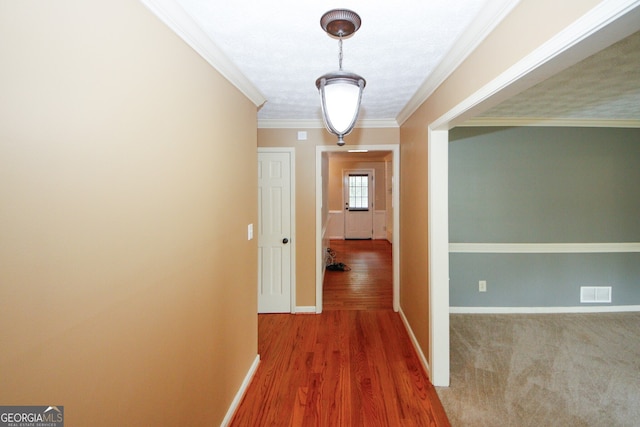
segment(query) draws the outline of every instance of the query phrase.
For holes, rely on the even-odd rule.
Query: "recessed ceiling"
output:
[[[341,2],[286,0],[261,1],[253,0],[224,1],[176,0],[224,53],[262,93],[267,100],[258,113],[259,120],[312,120],[320,123],[322,119],[319,98],[315,83],[319,76],[338,69],[338,41],[324,33],[319,23],[322,14],[333,8],[346,8],[357,12],[362,17],[362,26],[354,35],[344,40],[344,69],[361,75],[368,81],[363,95],[360,120],[395,120],[416,92],[446,57],[459,39],[480,19],[496,21],[496,16],[518,3],[513,0],[399,0],[393,1],[349,0]],[[488,19],[487,10],[494,11]]]

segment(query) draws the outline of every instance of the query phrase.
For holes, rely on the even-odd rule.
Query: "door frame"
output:
[[[295,148],[291,147],[257,147],[258,156],[261,153],[285,153],[289,154],[290,172],[290,211],[291,219],[289,244],[291,245],[290,266],[290,310],[291,314],[296,314],[296,231],[295,226],[296,222],[295,205],[296,207],[295,193],[296,195],[295,186],[296,179],[295,172]],[[258,264],[258,280],[261,272]],[[256,291],[258,288],[258,283],[256,283]],[[257,249],[257,241],[256,243],[256,251]]]
[[[332,152],[347,152],[351,149],[365,149],[371,151],[391,151],[393,156],[392,162],[393,166],[392,193],[393,221],[392,256],[393,278],[393,311],[398,312],[400,308],[400,237],[399,229],[400,209],[399,195],[400,184],[400,144],[384,144],[380,145],[353,145],[340,147],[336,146],[316,146],[316,271],[316,313],[321,313],[323,306],[323,285],[324,275],[322,246],[323,232],[322,228],[323,186],[323,178],[328,180],[328,177],[322,177],[322,161],[323,153]]]
[[[355,174],[362,175],[366,174],[369,178],[368,196],[370,204],[368,210],[370,214],[371,226],[371,239],[373,239],[374,234],[373,229],[375,205],[375,169],[367,168],[363,168],[359,169],[342,169],[342,208],[344,212],[344,226],[343,235],[346,240],[347,238],[347,213],[348,209],[344,209],[347,201],[345,192],[348,185],[345,181],[345,176],[353,173]]]
[[[511,66],[493,80],[469,95],[432,122],[426,123],[428,131],[429,178],[427,184],[429,199],[429,240],[430,322],[429,343],[431,381],[434,386],[449,386],[450,377],[449,292],[448,182],[449,161],[448,156],[449,130],[475,116],[485,102],[494,102],[501,97],[505,98],[526,88],[536,81],[541,81],[584,58],[625,37],[633,31],[628,28],[636,22],[640,11],[636,1],[618,2],[603,2]],[[490,122],[491,125],[514,125],[513,120],[506,123]]]

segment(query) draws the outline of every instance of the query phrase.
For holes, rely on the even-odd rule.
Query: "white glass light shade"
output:
[[[338,145],[344,145],[344,136],[351,132],[357,119],[363,90],[367,82],[361,77],[355,74],[341,71],[324,75],[315,82],[321,95],[323,116],[326,126],[330,132],[338,136]]]
[[[346,133],[349,129],[358,108],[358,101],[360,92],[359,87],[350,83],[337,82],[324,85],[324,94],[327,120],[331,123],[333,128],[340,134]]]

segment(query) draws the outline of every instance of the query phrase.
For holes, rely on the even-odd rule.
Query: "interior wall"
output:
[[[401,165],[401,239],[401,292],[400,299],[401,307],[421,349],[428,358],[427,362],[431,365],[429,296],[428,245],[429,238],[427,217],[428,165],[428,126],[475,93],[488,83],[573,22],[597,4],[597,0],[572,0],[561,3],[550,0],[521,0],[513,10],[438,88],[400,127]]]
[[[375,192],[374,197],[374,210],[386,210],[385,173],[385,165],[384,161],[354,161],[347,159],[331,157],[329,165],[329,210],[343,210],[345,201],[343,190],[343,171],[351,169],[373,169],[375,174],[374,185]]]
[[[393,159],[392,155],[388,155],[385,159],[385,180],[384,184],[385,190],[386,229],[386,237],[389,242],[393,242],[393,235],[394,231],[393,222],[394,215],[393,196],[393,182],[394,176],[393,163]]]
[[[328,251],[330,248],[331,233],[330,232],[331,224],[332,220],[329,213],[329,207],[330,181],[328,178],[330,174],[329,170],[330,166],[329,153],[324,151],[321,155],[321,175],[323,178],[321,183],[322,185],[322,201],[321,218],[322,242],[321,246],[323,263],[323,276],[326,266],[330,263],[330,259],[328,256]],[[316,312],[318,311],[316,306]]]
[[[640,253],[587,252],[591,243],[619,244],[640,241],[640,167],[640,129],[522,127],[518,128],[456,128],[450,131],[449,158],[449,193],[450,243],[513,243],[535,247],[541,243],[573,244],[582,252],[570,253],[469,253],[462,250],[450,255],[450,297],[452,306],[519,307],[554,307],[579,306],[580,286],[612,286],[612,305],[640,305],[640,291],[636,278],[640,276]],[[488,292],[478,293],[478,280],[487,280]]]
[[[344,171],[365,170],[373,173],[373,209],[372,213],[373,239],[388,239],[387,230],[390,222],[393,229],[393,212],[387,212],[387,197],[391,198],[392,194],[387,195],[386,186],[387,178],[386,174],[387,170],[385,162],[381,154],[380,160],[359,158],[358,153],[342,153],[332,155],[330,158],[328,175],[329,207],[331,214],[329,218],[327,231],[329,238],[344,239],[345,225],[345,207],[346,199],[344,195]]]
[[[0,154],[0,390],[2,405],[64,405],[67,425],[176,425],[219,425],[257,356],[257,242],[247,240],[247,224],[257,222],[256,107],[137,1],[60,0],[53,2],[25,1],[0,3]]]
[[[282,129],[258,128],[258,146],[263,147],[294,147],[296,155],[296,175],[295,179],[296,191],[296,233],[297,237],[296,248],[296,292],[297,306],[309,307],[316,305],[316,261],[316,209],[320,209],[316,204],[316,168],[316,146],[329,145],[336,145],[337,138],[324,129],[313,128],[305,129]],[[373,145],[398,144],[398,128],[358,128],[345,138],[346,143],[345,150],[354,148],[360,145]],[[307,131],[307,140],[297,141],[298,131]]]

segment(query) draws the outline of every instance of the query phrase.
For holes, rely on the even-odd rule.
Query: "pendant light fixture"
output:
[[[343,55],[342,48],[343,38],[349,36],[354,33],[360,28],[361,22],[359,15],[349,9],[334,9],[325,13],[319,22],[325,32],[339,39],[339,70],[325,74],[316,80],[316,85],[321,96],[322,113],[326,128],[332,133],[338,136],[338,146],[344,146],[344,136],[350,133],[355,125],[358,116],[363,89],[366,84],[365,78],[353,73],[343,71],[342,66]]]

